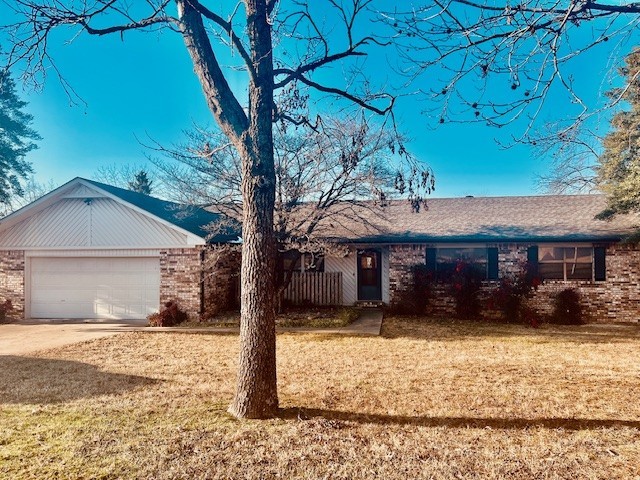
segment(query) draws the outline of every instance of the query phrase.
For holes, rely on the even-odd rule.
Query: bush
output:
[[[8,312],[12,310],[13,308],[12,304],[10,300],[6,300],[4,303],[0,303],[0,323],[5,323],[7,320],[7,316]]]
[[[355,321],[360,315],[359,309],[346,307],[339,310],[337,317],[344,326],[349,325]]]
[[[504,277],[500,280],[500,284],[492,293],[488,300],[487,305],[489,309],[499,309],[507,322],[528,324],[535,327],[539,324],[536,313],[531,307],[525,304],[525,300],[531,297],[540,284],[539,278],[534,274],[534,270],[531,264],[527,262],[521,265],[520,271],[509,277]]]
[[[389,311],[394,314],[407,315],[419,315],[424,314],[432,294],[432,284],[433,280],[432,273],[428,270],[426,265],[420,264],[411,266],[412,278],[412,283],[411,288],[397,293],[395,302],[390,305]]]
[[[456,303],[456,317],[463,319],[472,319],[480,317],[480,307],[479,294],[484,276],[483,272],[475,264],[459,260],[449,280],[451,287],[450,291]]]
[[[175,301],[170,301],[165,304],[163,309],[160,312],[149,315],[147,318],[150,327],[168,327],[177,325],[186,321],[188,317],[187,313],[180,309],[179,304]]]
[[[554,309],[551,317],[551,321],[556,324],[573,325],[580,325],[584,323],[582,307],[580,301],[580,295],[578,291],[572,288],[568,288],[559,292],[556,296],[554,303]]]

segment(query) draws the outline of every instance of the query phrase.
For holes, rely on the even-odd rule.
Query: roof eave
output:
[[[368,236],[348,239],[344,238],[335,238],[331,240],[340,243],[346,243],[353,244],[360,243],[383,244],[450,243],[551,243],[556,242],[560,243],[573,242],[612,243],[622,242],[629,234],[613,234],[600,236],[594,235],[535,236],[501,237],[489,236],[396,236],[391,235],[381,236]]]

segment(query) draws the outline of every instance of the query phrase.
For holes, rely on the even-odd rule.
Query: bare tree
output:
[[[422,86],[419,93],[429,100],[424,107],[432,127],[445,123],[476,122],[499,128],[508,126],[509,135],[503,130],[497,140],[505,149],[517,142],[529,144],[537,156],[552,159],[551,171],[537,181],[543,189],[555,193],[586,192],[596,190],[594,168],[597,164],[603,132],[598,133],[598,126],[617,109],[624,96],[592,96],[593,92],[584,88],[585,78],[600,79],[603,84],[614,81],[615,69],[628,50],[639,42],[640,3],[624,2],[614,5],[607,2],[566,0],[511,2],[479,2],[472,0],[450,0],[415,4],[384,11],[382,22],[395,33],[388,38],[397,47],[398,57],[397,71],[409,82]],[[600,64],[593,61],[596,55],[606,59]]]
[[[573,119],[585,118],[584,102],[575,91],[572,80],[563,70],[571,61],[600,44],[633,35],[637,28],[639,4],[613,5],[583,1],[488,4],[465,0],[426,2],[409,7],[403,2],[392,12],[388,2],[369,0],[327,0],[323,2],[255,0],[226,4],[193,0],[148,0],[131,6],[126,0],[14,0],[18,20],[7,27],[13,47],[9,52],[8,65],[24,62],[27,78],[37,80],[48,71],[58,72],[48,49],[51,32],[64,28],[91,35],[124,35],[131,30],[169,30],[181,34],[203,89],[205,99],[219,127],[241,158],[243,225],[241,344],[237,394],[229,411],[240,417],[267,417],[274,414],[278,405],[276,384],[274,291],[275,285],[275,245],[273,210],[276,199],[276,189],[272,123],[286,121],[298,124],[315,124],[314,102],[307,101],[313,92],[336,99],[336,108],[354,105],[380,115],[390,115],[397,100],[379,69],[367,75],[367,57],[386,58],[388,47],[395,46],[404,64],[399,65],[406,80],[403,90],[428,70],[428,79],[445,78],[443,87],[420,89],[439,105],[435,124],[459,118],[499,126],[523,120],[526,125],[520,139],[527,140],[531,125],[552,88],[559,85],[578,109]],[[240,100],[230,88],[219,50],[232,48],[246,73],[247,97]],[[584,46],[567,42],[573,26],[589,23],[598,26]],[[505,92],[492,97],[487,81],[505,75],[509,80]]]
[[[131,189],[135,191],[137,186],[141,188],[142,193],[150,194],[152,189],[155,195],[161,194],[162,187],[157,180],[156,173],[145,165],[131,164],[118,164],[115,163],[98,167],[92,176],[95,180],[124,189]],[[145,188],[145,185],[149,186],[148,193]]]
[[[604,74],[612,65],[586,65],[590,53],[611,51],[610,61],[615,64],[623,55],[619,53],[637,42],[640,3],[622,2],[616,5],[601,2],[567,0],[511,2],[477,2],[473,0],[450,0],[432,2],[384,12],[384,24],[396,32],[392,38],[398,49],[400,71],[410,80],[421,79],[428,75],[430,80],[422,91],[431,101],[427,110],[434,123],[457,122],[479,122],[498,127],[518,123],[522,129],[511,140],[536,143],[542,139],[566,142],[575,137],[572,133],[578,131],[603,105],[589,105],[581,88],[581,75]],[[548,120],[539,116],[552,110],[555,129],[540,132],[535,129]],[[621,100],[619,96],[603,106],[611,107]]]
[[[566,129],[564,135],[558,138],[553,133],[558,128],[555,124],[551,123],[545,126],[548,133],[542,135],[536,144],[534,151],[541,158],[551,158],[552,162],[548,171],[537,178],[538,185],[543,191],[553,194],[565,194],[590,193],[598,191],[596,179],[597,167],[601,138],[597,133],[583,125],[577,125],[572,128]]]
[[[379,44],[360,23],[362,16],[366,17],[372,0],[329,1],[326,6],[333,11],[333,26],[316,20],[317,15],[326,16],[326,9],[296,1],[290,2],[291,10],[286,11],[274,0],[245,0],[242,4],[210,7],[198,0],[149,0],[130,8],[129,2],[116,0],[78,1],[17,0],[14,6],[18,20],[7,27],[13,47],[9,52],[8,65],[24,62],[27,78],[37,80],[48,71],[57,71],[48,47],[51,32],[68,26],[75,35],[79,32],[97,36],[113,34],[122,35],[131,30],[171,30],[181,35],[203,89],[205,99],[219,127],[241,157],[243,234],[241,320],[241,342],[237,393],[229,411],[240,417],[268,417],[274,415],[278,406],[276,382],[274,289],[275,285],[275,245],[273,213],[275,201],[275,174],[272,126],[274,121],[291,121],[298,124],[311,123],[303,89],[312,89],[382,115],[391,111],[395,98],[359,76],[362,65],[358,62]],[[216,48],[233,48],[243,63],[247,85],[247,99],[238,99],[230,87]],[[348,74],[325,81],[316,74],[328,66],[341,69]],[[284,43],[275,45],[281,55],[275,59],[273,37]],[[280,98],[276,109],[275,96]]]
[[[392,198],[407,197],[407,209],[420,210],[425,196],[434,188],[434,177],[430,169],[422,165],[406,151],[404,138],[394,130],[380,126],[360,113],[342,118],[326,118],[314,129],[307,126],[292,128],[278,124],[274,137],[276,192],[274,228],[279,258],[277,264],[277,298],[281,300],[301,257],[315,259],[324,254],[344,253],[344,249],[328,239],[335,235],[334,231],[377,231],[373,219],[381,217],[386,202]],[[203,205],[222,214],[222,218],[242,219],[242,201],[240,179],[241,160],[224,136],[196,127],[186,132],[187,142],[170,149],[157,144],[152,147],[174,161],[154,160],[155,165],[162,174],[167,193],[180,203]],[[226,227],[225,223],[212,225],[213,233]]]
[[[52,179],[47,182],[40,182],[36,180],[35,176],[31,175],[24,182],[22,186],[22,196],[17,196],[13,198],[9,206],[4,211],[0,212],[0,216],[6,215],[23,207],[45,195],[59,186]]]

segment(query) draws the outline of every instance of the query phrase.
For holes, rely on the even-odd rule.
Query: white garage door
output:
[[[160,270],[158,258],[45,258],[33,257],[31,263],[30,304],[32,318],[86,318],[129,319],[144,318],[151,313],[158,311],[159,303]]]

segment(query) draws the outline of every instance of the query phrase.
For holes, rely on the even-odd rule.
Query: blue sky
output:
[[[180,36],[172,32],[143,34],[134,32],[126,34],[123,42],[119,36],[101,37],[78,36],[71,45],[61,45],[72,36],[67,32],[58,36],[60,44],[54,45],[52,52],[62,73],[86,104],[72,105],[58,80],[50,73],[41,91],[25,90],[21,95],[30,102],[27,109],[34,117],[34,126],[43,138],[38,150],[29,155],[39,181],[61,184],[76,176],[92,177],[99,167],[116,163],[144,165],[148,151],[140,144],[150,137],[166,145],[182,140],[182,131],[193,123],[214,125]],[[507,141],[510,129],[498,130],[475,124],[445,124],[435,130],[426,127],[427,120],[412,98],[399,103],[398,117],[402,129],[413,139],[409,145],[411,152],[434,169],[437,182],[435,196],[479,196],[524,195],[539,193],[535,176],[548,168],[549,159],[540,157],[528,147],[520,145],[506,150],[498,146],[495,140]],[[574,73],[580,80],[579,87],[591,101],[596,100],[603,90],[603,71],[606,67],[608,51],[602,48],[576,65]],[[242,74],[232,73],[231,83],[237,91],[242,91]],[[551,103],[551,108],[544,114],[551,118],[566,107]],[[0,4],[0,19],[7,7]]]

